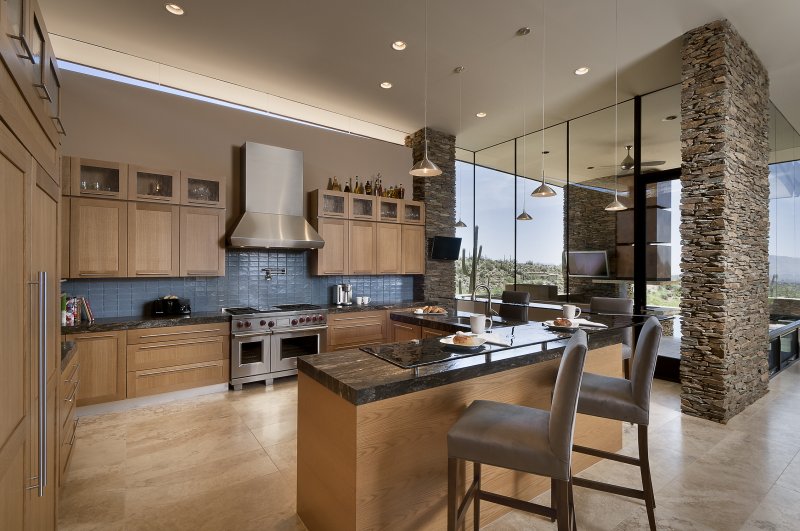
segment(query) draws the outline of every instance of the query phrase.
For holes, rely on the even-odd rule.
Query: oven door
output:
[[[232,337],[231,362],[231,380],[258,375],[270,373],[271,347],[270,335],[261,333],[250,334],[236,335]]]
[[[272,337],[272,372],[296,369],[297,365],[296,357],[321,353],[326,345],[326,335],[327,327],[316,327],[284,332],[276,332]]]

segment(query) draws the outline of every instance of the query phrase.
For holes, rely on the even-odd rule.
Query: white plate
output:
[[[579,329],[579,326],[561,326],[557,325],[551,320],[547,321],[544,321],[543,324],[550,329],[560,331],[575,331]]]
[[[474,350],[480,348],[486,341],[486,339],[481,337],[476,337],[479,343],[475,345],[467,345],[457,344],[453,342],[453,336],[449,336],[440,338],[440,342],[444,345],[449,348],[460,350]]]

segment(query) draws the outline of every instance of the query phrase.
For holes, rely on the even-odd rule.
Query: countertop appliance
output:
[[[303,184],[303,152],[248,142],[241,147],[241,203],[245,210],[230,236],[230,244],[235,247],[313,249],[323,248],[325,242],[303,216],[304,201]]]
[[[332,303],[340,306],[347,305],[352,305],[352,284],[337,284],[332,287]]]
[[[327,341],[327,310],[315,305],[307,304],[286,304],[260,309],[249,307],[225,308],[226,312],[232,315],[231,332],[231,385],[236,390],[241,390],[242,384],[257,381],[265,381],[268,385],[275,378],[297,374],[295,359],[299,356],[320,353],[324,351]]]
[[[151,316],[164,316],[187,315],[191,314],[191,307],[189,299],[181,298],[175,299],[155,299],[151,304]]]

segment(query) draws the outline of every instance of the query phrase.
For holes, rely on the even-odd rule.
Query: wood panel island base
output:
[[[447,467],[446,433],[472,401],[480,399],[520,404],[549,410],[550,398],[564,342],[501,351],[488,357],[483,355],[421,368],[419,375],[357,350],[311,356],[301,360],[298,380],[297,513],[309,530],[416,529],[446,529]],[[551,486],[548,478],[484,466],[484,489],[530,501]],[[578,415],[574,443],[616,452],[622,447],[622,427],[620,422]],[[622,376],[620,343],[591,346],[586,363],[586,371],[612,376]],[[481,506],[481,525],[485,525],[510,510],[489,502]],[[574,453],[573,471],[583,470],[600,459]],[[465,477],[472,475],[471,464],[462,465],[460,490],[463,495]],[[472,527],[470,511],[466,528]],[[403,382],[407,384],[408,392],[401,391]],[[378,385],[365,384],[369,381],[381,381]]]

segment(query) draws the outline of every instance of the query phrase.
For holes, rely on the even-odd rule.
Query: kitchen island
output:
[[[447,454],[446,433],[473,399],[486,399],[548,409],[560,357],[569,334],[551,332],[535,321],[524,325],[497,329],[492,333],[513,346],[487,345],[475,355],[430,363],[430,355],[442,348],[437,338],[381,346],[374,354],[358,349],[301,357],[298,363],[297,513],[310,530],[327,529],[444,529],[446,525]],[[625,327],[642,325],[644,318],[624,316],[597,316],[592,319],[608,325],[606,329],[588,329],[590,350],[586,362],[586,371],[613,376],[622,376],[620,333]],[[486,466],[483,480],[488,490],[529,500],[549,488],[549,479]],[[578,415],[574,442],[610,451],[618,451],[623,443],[621,422]],[[484,504],[481,525],[486,525],[509,509],[492,504]],[[597,461],[594,457],[575,454],[573,470],[580,471]],[[448,317],[436,317],[437,326],[446,326]],[[457,316],[449,319],[454,328],[459,325]],[[471,473],[468,464],[459,476]]]

